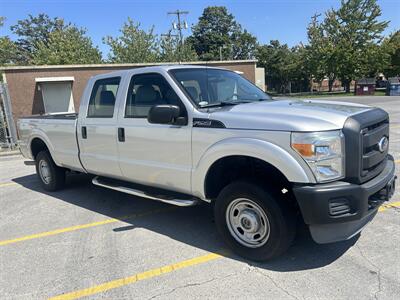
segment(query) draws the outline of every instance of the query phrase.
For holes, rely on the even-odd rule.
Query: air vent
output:
[[[331,216],[340,216],[349,213],[351,209],[349,203],[348,199],[344,198],[334,198],[336,199],[331,199],[329,203],[329,212]]]

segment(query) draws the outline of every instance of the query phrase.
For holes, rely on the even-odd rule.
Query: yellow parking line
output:
[[[107,282],[94,286],[80,290],[64,294],[51,298],[49,299],[53,300],[57,299],[58,300],[75,299],[83,297],[92,295],[103,292],[140,281],[148,279],[155,277],[181,269],[197,265],[211,261],[222,257],[222,255],[214,253],[212,253],[205,255],[201,256],[190,259],[173,264],[150,270],[127,277]]]
[[[18,183],[14,182],[7,182],[3,183],[0,183],[0,187],[11,186],[11,185],[15,185]]]
[[[378,210],[380,212],[382,212],[390,208],[395,208],[400,207],[400,201],[396,202],[393,202],[381,205]]]
[[[0,241],[0,246],[2,246],[33,239],[41,238],[54,235],[89,228],[109,224],[117,222],[126,220],[132,218],[144,217],[145,216],[150,215],[164,211],[171,210],[171,207],[166,209],[161,209],[143,213],[141,214],[135,214],[118,218],[107,219],[102,221],[78,225],[73,226],[54,230],[25,236],[13,239],[6,240]]]
[[[395,160],[395,163],[400,163],[400,158],[399,160]]]

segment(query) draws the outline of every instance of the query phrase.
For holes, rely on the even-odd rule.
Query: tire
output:
[[[36,172],[43,188],[47,191],[55,191],[59,190],[64,187],[65,183],[65,169],[57,166],[54,162],[49,152],[47,151],[40,151],[35,158]]]
[[[243,181],[236,181],[225,187],[220,193],[216,201],[214,209],[215,220],[218,231],[227,245],[236,253],[245,258],[256,261],[265,261],[276,257],[284,253],[290,246],[296,234],[296,216],[292,209],[281,200],[278,195],[271,192],[259,184]]]

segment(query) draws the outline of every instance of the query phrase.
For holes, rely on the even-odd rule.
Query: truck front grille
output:
[[[363,150],[361,172],[360,174],[362,178],[366,177],[371,178],[377,175],[383,168],[385,164],[388,152],[388,148],[382,152],[381,152],[379,148],[379,143],[383,137],[389,138],[389,119],[384,120],[377,123],[366,127],[361,130],[362,140],[362,148]]]
[[[359,184],[368,181],[380,173],[383,169],[387,160],[388,150],[380,151],[379,144],[383,137],[389,138],[389,118],[387,112],[377,108],[349,117],[346,121],[343,130],[345,136],[346,160],[346,180],[350,182]]]

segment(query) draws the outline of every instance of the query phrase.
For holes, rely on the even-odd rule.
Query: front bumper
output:
[[[327,243],[345,240],[349,239],[359,233],[366,224],[373,219],[382,203],[393,195],[395,186],[395,164],[392,157],[389,155],[386,165],[380,174],[366,183],[359,185],[341,181],[331,183],[312,185],[305,185],[295,184],[293,190],[305,222],[309,226],[312,237],[318,243]]]

